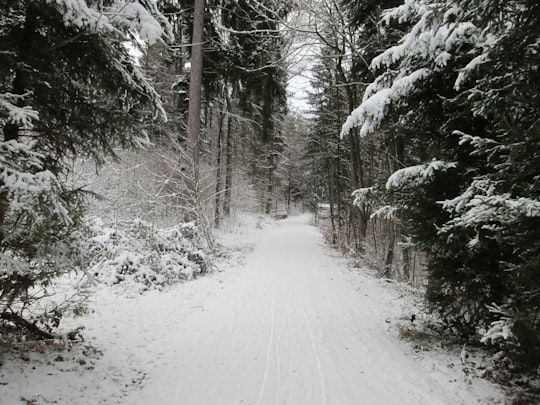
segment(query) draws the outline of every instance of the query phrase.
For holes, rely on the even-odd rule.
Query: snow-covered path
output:
[[[99,288],[92,300],[93,313],[66,326],[85,325],[86,342],[70,352],[31,353],[32,362],[25,363],[15,357],[0,370],[0,405],[28,403],[36,404],[223,405],[295,405],[488,404],[503,403],[502,394],[484,380],[474,379],[470,385],[461,369],[459,355],[433,351],[416,355],[409,344],[398,340],[396,323],[406,323],[414,308],[407,292],[348,265],[348,261],[324,245],[320,232],[311,225],[309,216],[298,216],[255,231],[226,238],[225,242],[253,247],[241,265],[229,264],[229,268],[168,289],[127,297],[108,288]]]
[[[478,399],[471,394],[465,384],[435,380],[428,370],[423,370],[411,355],[408,347],[391,336],[382,311],[377,309],[376,288],[383,288],[374,280],[356,286],[348,279],[343,261],[339,262],[324,245],[318,231],[307,223],[309,218],[302,216],[289,219],[258,234],[254,250],[246,259],[245,267],[237,276],[222,283],[220,288],[210,292],[207,296],[189,297],[189,306],[198,310],[182,315],[172,331],[164,331],[163,341],[153,342],[168,353],[154,370],[150,371],[142,392],[134,392],[126,403],[141,404],[153,403],[194,405],[259,404],[321,405],[342,404],[402,404],[473,403]],[[178,308],[187,307],[179,300]]]

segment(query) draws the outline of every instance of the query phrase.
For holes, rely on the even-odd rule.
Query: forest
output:
[[[25,337],[55,340],[62,317],[84,313],[87,293],[81,281],[114,285],[129,279],[138,293],[187,280],[210,271],[220,251],[213,232],[243,211],[272,216],[276,211],[311,212],[329,244],[353,257],[361,258],[384,279],[405,283],[422,291],[427,311],[433,315],[432,329],[462,344],[484,347],[498,359],[504,371],[539,376],[540,358],[540,3],[534,0],[214,0],[19,0],[0,3],[0,346]],[[57,280],[77,279],[71,294],[59,293]]]

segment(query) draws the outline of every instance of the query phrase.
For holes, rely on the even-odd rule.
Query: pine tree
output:
[[[539,6],[532,2],[446,1],[408,1],[384,14],[383,22],[408,21],[413,25],[397,46],[390,47],[374,59],[370,65],[380,73],[366,91],[363,102],[350,116],[343,128],[344,135],[350,128],[358,126],[363,136],[383,128],[393,128],[410,139],[405,156],[407,166],[395,172],[386,183],[386,196],[399,210],[400,216],[417,245],[428,252],[430,257],[427,297],[432,309],[449,325],[464,337],[499,344],[523,367],[536,367],[540,359],[538,263],[538,151],[534,146],[538,144],[538,83],[533,78],[538,72]]]
[[[164,34],[161,17],[152,2],[130,2],[64,1],[27,1],[0,3],[0,126],[4,135],[0,145],[0,317],[18,321],[20,325],[30,325],[22,320],[30,298],[29,289],[46,286],[52,278],[60,273],[83,266],[81,250],[74,235],[83,210],[81,190],[70,190],[62,180],[68,172],[71,160],[76,157],[91,158],[99,165],[106,156],[115,156],[115,147],[141,147],[148,142],[141,123],[144,111],[151,107],[164,116],[159,97],[135,64],[127,45],[136,36],[153,43]],[[41,314],[44,322],[57,321],[59,314]]]
[[[368,243],[366,236],[373,223],[370,219],[372,207],[365,204],[354,204],[350,198],[351,192],[357,189],[370,189],[382,177],[387,161],[394,164],[395,160],[388,159],[393,145],[398,143],[393,133],[380,131],[371,138],[361,137],[356,129],[352,130],[346,138],[338,139],[336,137],[346,116],[356,107],[367,85],[373,78],[373,71],[370,66],[370,60],[382,50],[382,46],[390,41],[396,41],[399,23],[383,29],[379,21],[381,11],[395,2],[347,1],[329,0],[315,3],[312,11],[314,23],[312,29],[321,49],[321,54],[317,57],[316,78],[312,84],[317,90],[312,98],[317,132],[326,131],[326,141],[320,145],[333,146],[319,153],[334,156],[328,162],[333,161],[332,169],[323,170],[322,177],[327,179],[325,201],[333,201],[330,205],[334,242],[338,239],[347,248],[359,252],[365,249]]]
[[[207,96],[217,96],[225,99],[225,105],[229,107],[237,106],[235,113],[257,124],[248,140],[251,144],[253,165],[250,174],[261,198],[261,204],[266,212],[270,213],[273,191],[274,173],[283,142],[280,135],[280,123],[286,112],[286,73],[283,61],[284,40],[279,30],[280,23],[284,20],[291,6],[288,2],[279,1],[265,2],[230,1],[224,0],[217,10],[212,10],[212,25],[208,28],[210,42],[205,57],[205,86]]]
[[[344,240],[348,207],[350,207],[350,178],[349,161],[350,151],[348,145],[336,136],[344,118],[348,112],[343,88],[339,84],[333,59],[323,50],[319,64],[313,68],[314,77],[311,83],[313,91],[310,95],[310,103],[313,109],[312,136],[308,142],[306,154],[310,169],[310,189],[307,195],[311,210],[317,212],[317,203],[328,203],[330,207],[330,219],[332,231],[331,243],[335,244],[342,243],[346,244],[350,241]]]

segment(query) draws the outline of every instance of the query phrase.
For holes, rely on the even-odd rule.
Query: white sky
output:
[[[287,88],[289,103],[289,109],[301,112],[306,112],[310,110],[307,100],[308,92],[311,88],[310,82],[311,76],[311,70],[315,59],[314,56],[317,52],[318,48],[318,40],[313,36],[312,29],[312,23],[310,20],[310,11],[301,9],[288,15],[288,25],[285,29],[287,33],[286,37],[291,42],[287,51],[287,59],[289,74],[289,83]]]
[[[295,110],[299,110],[299,112],[304,112],[309,110],[309,106],[307,100],[307,92],[310,88],[309,80],[308,77],[301,75],[294,75],[289,81],[287,89],[289,108],[294,111]]]

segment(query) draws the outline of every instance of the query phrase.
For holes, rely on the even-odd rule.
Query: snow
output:
[[[375,191],[374,187],[367,187],[365,188],[361,188],[354,191],[351,196],[353,197],[353,204],[361,208],[361,207],[370,203],[370,199],[371,201],[374,197]]]
[[[54,213],[66,223],[70,223],[70,218],[62,200],[57,191],[60,186],[58,180],[54,174],[47,170],[43,170],[43,155],[33,150],[33,146],[14,140],[0,142],[0,192],[6,192],[10,199],[10,211],[16,215],[31,215],[35,221],[41,220],[40,216],[35,207],[47,201],[50,212]]]
[[[399,328],[409,327],[411,314],[418,313],[411,290],[376,278],[325,246],[321,235],[307,214],[277,222],[252,221],[252,228],[234,228],[232,233],[220,234],[220,240],[235,253],[221,262],[220,271],[159,291],[154,290],[130,298],[102,286],[94,294],[91,304],[93,312],[85,317],[71,320],[63,327],[70,329],[83,324],[86,341],[63,351],[29,352],[30,362],[24,362],[15,354],[7,355],[0,372],[0,397],[4,405],[17,404],[22,398],[33,404],[64,403],[75,404],[180,404],[185,405],[262,404],[430,404],[504,403],[502,394],[486,381],[469,377],[460,369],[460,351],[447,353],[435,348],[425,351],[414,351],[411,345],[398,339]]]
[[[394,206],[389,205],[385,205],[385,206],[378,208],[375,212],[370,215],[370,219],[374,219],[380,217],[386,219],[394,219],[398,216],[397,215],[398,208]]]
[[[342,128],[341,133],[341,138],[349,133],[353,127],[361,126],[360,135],[365,136],[375,131],[379,126],[383,120],[391,103],[413,92],[416,88],[417,82],[424,79],[429,76],[431,70],[422,68],[407,75],[396,78],[390,88],[383,88],[368,98],[357,108],[350,114]]]
[[[167,21],[159,12],[154,2],[144,2],[144,6],[137,1],[127,2],[119,0],[113,1],[109,7],[105,7],[105,12],[92,5],[89,6],[87,0],[47,0],[47,2],[56,7],[63,16],[64,22],[67,26],[74,26],[81,29],[92,29],[98,32],[120,32],[115,29],[119,27],[134,34],[139,38],[147,42],[151,45],[158,41],[161,37],[171,36],[171,28]]]
[[[424,1],[412,0],[405,0],[404,4],[384,12],[384,15],[381,21],[387,25],[389,25],[392,20],[396,20],[401,24],[410,21],[411,19],[419,14],[423,14],[427,9]]]
[[[87,273],[95,280],[112,287],[118,285],[122,290],[137,294],[149,289],[155,289],[187,279],[191,279],[194,275],[207,271],[210,264],[205,254],[202,250],[205,245],[194,224],[190,222],[172,227],[156,229],[153,224],[140,219],[117,221],[107,220],[97,217],[90,217],[85,221],[91,235],[86,243],[87,249],[90,255],[90,269]]]
[[[370,68],[377,73],[376,79],[368,85],[364,93],[362,104],[349,115],[341,130],[341,137],[347,135],[353,127],[360,127],[360,136],[375,132],[382,124],[392,105],[400,105],[401,101],[420,89],[423,82],[435,73],[444,72],[463,47],[471,47],[471,60],[460,70],[453,87],[458,91],[477,69],[489,60],[489,52],[499,40],[487,31],[483,31],[470,21],[459,21],[465,11],[457,7],[452,7],[444,13],[444,18],[440,17],[440,4],[418,0],[414,1],[408,0],[400,6],[384,12],[380,23],[388,25],[393,21],[414,24],[395,46],[390,47],[371,60]]]
[[[155,44],[159,39],[167,35],[168,31],[163,30],[162,24],[165,19],[159,21],[148,11],[153,11],[158,14],[157,10],[151,1],[146,4],[152,6],[153,10],[147,10],[147,8],[136,2],[130,2],[116,1],[108,11],[111,15],[111,21],[117,25],[123,27],[127,27],[128,31],[135,33],[139,38],[151,45]]]
[[[0,110],[3,109],[7,111],[8,118],[7,122],[13,123],[19,125],[23,129],[33,129],[33,121],[39,120],[39,113],[31,108],[30,106],[26,106],[20,107],[11,103],[10,98],[12,99],[16,97],[10,97],[10,93],[6,93],[4,94],[0,94]]]
[[[512,332],[513,324],[511,317],[506,314],[502,308],[494,304],[489,308],[491,313],[495,313],[503,316],[499,320],[492,322],[489,329],[485,333],[481,340],[482,344],[490,341],[494,342],[498,340],[509,340],[514,336]]]
[[[448,232],[457,227],[473,229],[488,229],[495,230],[502,226],[511,226],[526,217],[540,217],[540,200],[523,197],[514,197],[509,193],[502,193],[497,190],[497,183],[482,177],[473,180],[469,187],[460,195],[450,200],[441,201],[442,208],[458,215],[440,229],[441,233]],[[475,246],[472,240],[470,246]]]
[[[93,8],[90,8],[85,0],[47,0],[47,3],[56,6],[59,12],[63,14],[64,22],[67,26],[74,26],[79,28],[92,27],[98,31],[113,31],[114,29],[107,19],[97,10]]]
[[[451,168],[455,168],[457,164],[438,160],[434,160],[428,164],[417,165],[400,169],[393,173],[387,180],[386,187],[388,190],[401,187],[405,182],[413,181],[421,183],[433,176],[436,171],[443,171]]]
[[[361,131],[361,135],[364,136],[376,129],[376,128],[382,121],[392,98],[392,89],[388,88],[385,88],[372,95],[351,113],[342,127],[340,136],[343,138],[345,136],[355,127],[362,126]]]

